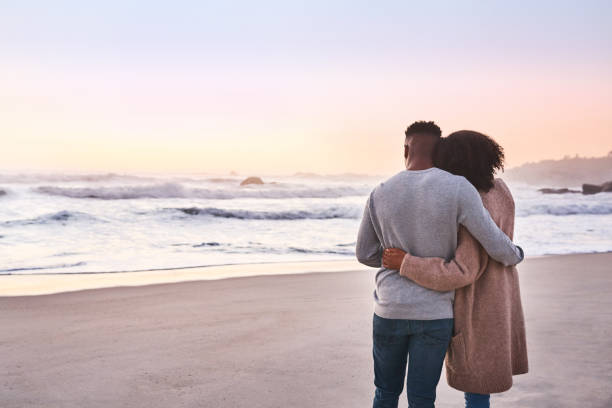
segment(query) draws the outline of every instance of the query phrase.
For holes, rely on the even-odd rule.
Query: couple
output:
[[[494,177],[495,170],[503,168],[503,149],[494,141],[479,132],[461,130],[442,139],[440,129],[434,122],[414,122],[405,132],[404,153],[406,168],[374,188],[367,200],[357,239],[356,254],[360,263],[379,268],[375,279],[373,329],[374,382],[376,387],[373,408],[397,407],[405,379],[409,408],[433,407],[443,362],[446,355],[446,373],[449,386],[465,392],[466,408],[489,407],[489,394],[507,391],[512,385],[512,376],[528,372],[524,321],[516,265],[524,259],[523,250],[511,242],[514,225],[514,201],[508,188],[502,180]]]

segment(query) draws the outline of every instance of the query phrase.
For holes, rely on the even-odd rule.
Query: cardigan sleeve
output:
[[[478,242],[465,227],[461,226],[458,235],[458,244],[454,259],[449,262],[442,258],[431,257],[425,258],[414,256],[407,253],[404,257],[400,269],[400,275],[409,279],[426,288],[438,291],[450,291],[466,286],[476,281],[486,269],[489,257]]]

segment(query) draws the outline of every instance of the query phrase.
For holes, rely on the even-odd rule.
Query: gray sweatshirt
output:
[[[438,168],[433,167],[425,170],[403,170],[375,187],[368,198],[359,230],[356,247],[356,255],[359,262],[372,267],[380,267],[375,278],[376,288],[373,293],[375,303],[374,312],[383,318],[426,320],[453,318],[454,291],[440,292],[427,289],[400,275],[398,271],[382,267],[382,248],[398,248],[420,257],[440,257],[450,261],[453,257],[457,246],[458,224],[463,224],[479,242],[492,258],[506,265],[514,265],[523,260],[523,250],[518,247],[499,229],[482,203],[481,197],[475,187],[463,177],[454,175]]]

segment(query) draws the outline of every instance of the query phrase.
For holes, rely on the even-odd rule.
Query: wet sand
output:
[[[0,406],[4,408],[47,407],[309,407],[370,407],[374,391],[371,331],[375,269],[363,268],[353,271],[259,276],[79,290],[77,285],[65,289],[75,291],[45,295],[13,296],[32,290],[32,283],[15,287],[15,279],[0,281],[4,296],[0,298]],[[515,385],[510,391],[493,396],[494,407],[612,407],[612,253],[591,255],[570,255],[527,259],[519,268],[526,317],[530,373],[515,377]],[[438,408],[462,406],[462,393],[448,387],[443,374],[438,391]],[[400,407],[407,406],[405,392],[400,398]],[[55,281],[54,292],[62,288]]]

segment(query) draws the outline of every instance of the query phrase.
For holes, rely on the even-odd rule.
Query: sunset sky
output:
[[[413,120],[435,120],[446,134],[458,129],[475,129],[489,134],[505,147],[508,168],[525,162],[568,155],[601,156],[612,150],[612,1],[463,2],[457,1],[242,1],[194,2],[122,1],[89,2],[3,1],[0,5],[0,134],[1,168],[9,170],[132,171],[188,171],[280,174],[307,171],[326,173],[360,172],[380,174],[402,169],[403,131]]]

